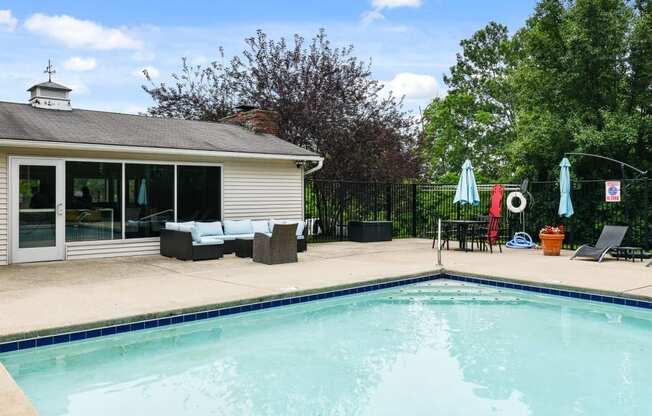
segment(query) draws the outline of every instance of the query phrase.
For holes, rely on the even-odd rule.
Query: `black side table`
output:
[[[622,257],[626,260],[631,259],[634,263],[638,257],[643,263],[644,255],[644,251],[642,247],[635,247],[624,246],[620,247],[616,247],[611,250],[613,254],[618,261]]]
[[[249,239],[243,238],[236,238],[235,243],[235,253],[237,257],[244,258],[251,258],[253,249],[253,238]]]
[[[392,221],[349,221],[348,226],[349,241],[360,242],[367,242],[392,241]]]

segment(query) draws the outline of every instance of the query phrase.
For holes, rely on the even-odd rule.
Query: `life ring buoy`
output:
[[[527,201],[522,193],[518,191],[509,192],[506,202],[507,207],[510,212],[515,213],[520,213],[524,211],[527,205]],[[513,206],[514,199],[519,199],[520,202],[518,206]]]

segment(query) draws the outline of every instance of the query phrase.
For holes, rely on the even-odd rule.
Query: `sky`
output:
[[[133,0],[93,1],[65,0],[50,1],[0,0],[0,101],[27,102],[26,88],[48,79],[43,72],[50,58],[56,71],[52,80],[73,88],[72,107],[131,113],[143,112],[154,103],[141,87],[145,81],[142,70],[147,69],[156,82],[170,82],[172,73],[178,71],[182,56],[195,64],[205,64],[218,59],[218,47],[224,47],[227,59],[244,50],[244,40],[260,28],[273,38],[292,38],[295,33],[310,39],[320,28],[324,28],[333,46],[354,46],[354,54],[362,60],[371,61],[373,77],[383,82],[385,89],[405,98],[405,108],[416,113],[427,106],[433,97],[445,94],[443,76],[455,62],[461,40],[468,37],[492,20],[507,25],[512,32],[521,27],[534,8],[535,0],[306,0],[299,1],[261,0],[236,1],[208,0],[163,1],[151,2]]]

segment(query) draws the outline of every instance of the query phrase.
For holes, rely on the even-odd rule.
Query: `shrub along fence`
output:
[[[478,206],[460,206],[453,203],[456,185],[410,183],[390,184],[317,180],[308,179],[305,183],[305,217],[309,222],[311,242],[339,241],[348,239],[347,227],[348,221],[392,221],[394,238],[424,237],[434,238],[438,219],[475,219],[488,213],[492,185],[478,185],[481,202]],[[565,224],[566,230],[565,248],[574,248],[583,243],[595,243],[604,224],[626,225],[630,227],[624,244],[652,248],[649,199],[650,180],[646,179],[621,180],[621,202],[605,202],[605,180],[589,180],[573,182],[572,200],[576,213],[570,219],[560,218],[557,214],[559,199],[559,186],[557,182],[531,182],[527,193],[528,206],[523,214],[510,213],[504,204],[501,222],[502,234],[509,237],[517,231],[526,231],[538,242],[538,230],[546,225]]]

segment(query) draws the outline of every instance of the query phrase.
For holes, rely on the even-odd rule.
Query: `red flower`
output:
[[[550,225],[547,225],[539,231],[542,234],[564,234],[564,226],[560,225],[556,227],[554,227]]]

